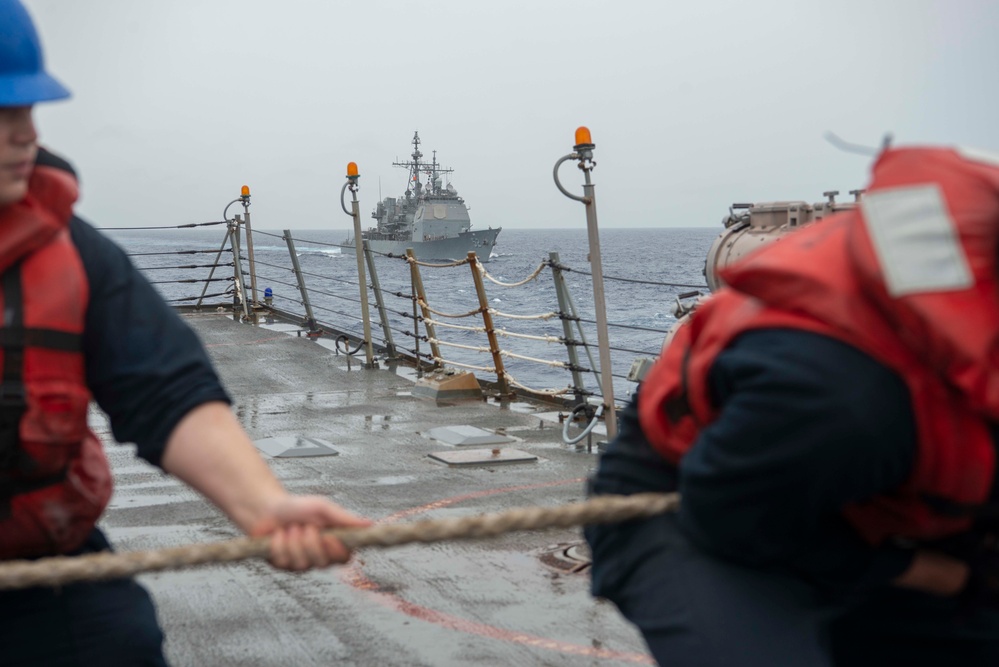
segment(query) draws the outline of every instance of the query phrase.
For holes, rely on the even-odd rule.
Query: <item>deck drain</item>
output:
[[[576,542],[572,543],[562,543],[546,548],[541,554],[540,559],[544,564],[559,570],[572,573],[578,573],[586,571],[590,566],[592,561],[590,548],[586,542]]]

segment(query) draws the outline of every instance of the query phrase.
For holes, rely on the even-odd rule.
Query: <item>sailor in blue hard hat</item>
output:
[[[0,0],[0,106],[28,106],[40,102],[68,98],[71,92],[44,70],[44,60],[37,32],[25,8],[16,0]]]
[[[40,41],[30,17],[18,0],[0,0],[0,116],[0,206],[16,202],[25,196],[37,151],[37,135],[32,118],[32,106],[36,103],[66,98],[71,94],[65,87],[45,71]]]
[[[323,532],[326,528],[369,525],[324,496],[291,494],[274,475],[231,410],[231,401],[198,337],[130,263],[121,248],[73,212],[79,185],[68,162],[40,148],[31,110],[36,103],[68,97],[67,89],[45,72],[38,36],[27,11],[17,0],[0,0],[0,312],[0,367],[0,561],[92,554],[111,549],[99,522],[112,496],[112,473],[99,438],[86,424],[91,398],[107,414],[115,437],[135,444],[136,454],[208,498],[246,534],[270,537],[269,561],[277,568],[298,571],[345,562],[351,553],[341,541]],[[0,663],[5,667],[35,667],[41,665],[164,666],[163,636],[150,595],[138,582],[127,578],[0,590]]]

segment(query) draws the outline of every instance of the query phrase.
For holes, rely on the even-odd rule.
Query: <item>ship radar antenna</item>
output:
[[[423,156],[419,149],[419,146],[421,142],[417,131],[414,131],[414,137],[412,141],[414,147],[414,151],[412,155],[414,162],[418,162]]]
[[[421,142],[417,130],[412,141],[414,148],[410,161],[402,162],[393,162],[393,166],[406,168],[409,172],[407,193],[414,189],[419,198],[427,194],[440,194],[439,189],[435,184],[438,178],[453,172],[453,170],[441,167],[436,158],[436,151],[433,151],[432,162],[428,163],[422,162],[423,153],[418,149]],[[429,176],[425,191],[422,187],[421,175]]]
[[[436,150],[432,150],[432,161],[431,165],[430,176],[432,191],[436,194],[438,189],[437,186],[437,181],[438,177],[437,170]]]

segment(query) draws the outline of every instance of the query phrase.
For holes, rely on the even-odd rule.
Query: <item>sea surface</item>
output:
[[[615,395],[619,402],[636,386],[625,379],[635,358],[657,356],[668,328],[676,321],[673,313],[677,295],[698,289],[707,294],[703,272],[708,247],[723,229],[718,228],[601,229],[600,239]],[[483,283],[496,328],[513,335],[499,336],[500,347],[511,354],[504,357],[505,368],[516,382],[536,390],[559,390],[571,385],[571,373],[557,364],[568,361],[567,346],[551,340],[564,336],[561,319],[550,315],[559,311],[551,266],[544,266],[534,279],[517,287],[503,287],[486,278]],[[233,298],[222,294],[233,285],[233,258],[223,226],[186,229],[107,231],[169,301],[188,304],[204,290],[210,303],[231,303]],[[531,275],[556,251],[561,265],[569,268],[564,274],[588,347],[577,347],[582,368],[599,369],[598,340],[595,315],[587,234],[584,224],[577,229],[503,229],[486,268],[489,276],[502,283],[519,283]],[[341,248],[346,230],[292,230],[293,243],[317,321],[361,337],[363,332],[356,260],[353,248]],[[305,311],[293,271],[289,246],[279,230],[252,230],[259,300],[270,286],[276,307],[304,315]],[[376,255],[375,263],[395,346],[415,352],[411,270],[404,260]],[[472,330],[483,325],[480,314],[459,317],[433,316],[452,327],[437,326],[442,356],[456,367],[471,366],[478,377],[494,379],[496,375],[480,369],[494,366],[485,333]],[[467,264],[458,267],[419,267],[430,307],[446,315],[465,315],[480,308],[471,270]],[[377,318],[374,295],[369,291],[373,339],[380,344],[386,339]],[[587,389],[600,393],[595,373],[584,373]],[[213,273],[214,282],[205,282],[218,255],[222,264]],[[245,238],[242,243],[243,271],[249,271]],[[419,352],[429,353],[429,342],[419,341]]]

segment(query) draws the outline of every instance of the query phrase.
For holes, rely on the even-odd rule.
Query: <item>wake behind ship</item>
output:
[[[411,247],[416,259],[464,259],[471,250],[483,261],[488,261],[501,228],[472,231],[467,207],[451,183],[444,184],[444,177],[454,172],[449,168],[443,168],[437,163],[435,150],[431,163],[421,162],[423,155],[419,148],[421,141],[416,131],[412,141],[414,148],[410,161],[392,164],[410,170],[406,192],[400,197],[388,197],[379,202],[371,216],[377,220],[377,226],[360,233],[372,251],[402,256]],[[354,246],[354,238],[348,238],[343,245]]]

